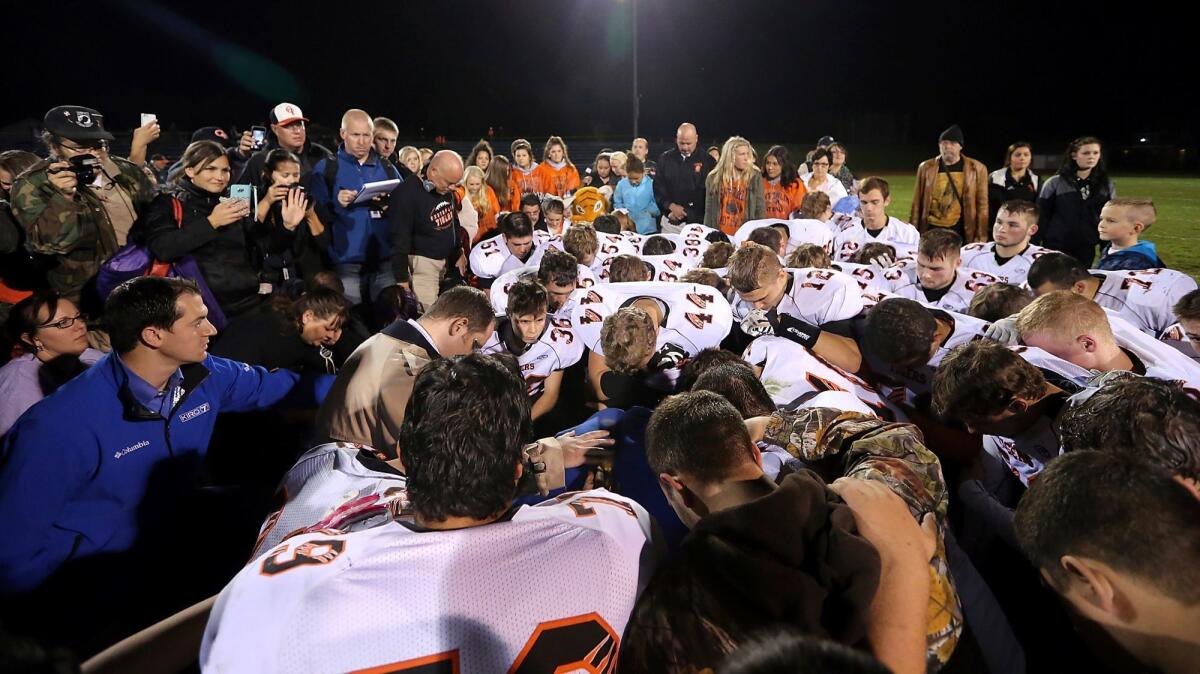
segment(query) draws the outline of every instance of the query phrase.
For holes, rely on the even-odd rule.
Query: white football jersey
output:
[[[423,530],[411,523],[394,522],[350,534],[331,531],[299,536],[268,550],[234,577],[218,597],[207,624],[200,650],[200,665],[204,672],[390,672],[413,671],[479,672],[556,671],[612,672],[628,618],[655,565],[649,516],[638,503],[603,490],[569,493],[538,505],[520,507],[510,517],[487,525],[447,531]]]
[[[569,319],[548,316],[544,330],[538,340],[519,353],[513,350],[512,345],[518,342],[507,317],[497,318],[497,329],[481,349],[484,354],[509,352],[518,358],[521,374],[526,384],[529,396],[535,399],[541,396],[544,389],[544,381],[554,373],[567,368],[579,361],[583,352],[582,340],[576,335]]]
[[[370,528],[407,514],[406,477],[377,457],[375,450],[364,445],[336,442],[316,446],[304,453],[284,477],[278,492],[286,499],[279,510],[268,516],[260,530],[252,559],[290,537],[324,529],[336,529],[347,532]]]
[[[729,239],[736,248],[749,239],[751,233],[759,228],[780,225],[786,226],[789,232],[785,247],[785,255],[789,255],[802,244],[811,243],[830,251],[832,238],[830,231],[826,224],[818,220],[808,219],[794,219],[788,220],[771,218],[747,221]]]
[[[852,276],[835,270],[811,268],[795,269],[787,268],[791,276],[783,296],[775,309],[776,313],[790,315],[816,326],[851,318],[860,313],[863,308],[862,290]],[[734,318],[739,321],[745,318],[754,307],[739,297],[734,305]]]
[[[489,279],[494,279],[507,272],[520,267],[525,266],[526,262],[513,255],[506,244],[504,236],[500,235],[481,242],[472,248],[469,257],[470,270],[478,277]]]
[[[1030,268],[1037,259],[1048,253],[1055,252],[1050,249],[1030,244],[1020,253],[1005,260],[1003,264],[998,263],[995,254],[995,242],[975,242],[962,247],[960,255],[963,268],[986,272],[996,277],[1000,282],[1016,285],[1024,285]]]
[[[743,353],[743,359],[762,370],[760,378],[776,405],[789,409],[806,408],[808,402],[818,394],[829,391],[848,392],[869,408],[874,415],[889,421],[907,421],[907,417],[866,382],[860,378],[839,368],[813,353],[801,345],[782,337],[762,336],[752,341]]]
[[[1116,343],[1128,354],[1135,359],[1135,367],[1140,363],[1144,376],[1179,381],[1186,387],[1195,390],[1200,390],[1200,364],[1182,352],[1142,331],[1138,326],[1127,320],[1122,313],[1106,310]]]
[[[892,267],[883,268],[873,264],[862,264],[842,261],[834,263],[833,268],[838,271],[851,275],[856,281],[864,292],[890,292],[893,283],[903,278],[903,271]]]
[[[892,291],[896,295],[914,300],[931,307],[964,314],[968,310],[971,300],[979,289],[998,282],[998,278],[986,272],[962,268],[958,269],[949,289],[941,298],[935,301],[930,301],[919,284],[915,264],[907,266],[905,276],[894,284]]]
[[[853,226],[861,219],[854,214],[838,213],[834,212],[831,217],[830,220],[824,223],[830,231],[834,239],[839,233],[848,228]]]
[[[1196,344],[1189,340],[1181,323],[1176,323],[1158,336],[1159,340],[1187,356],[1195,360],[1200,360],[1200,354],[1196,349]]]
[[[1090,270],[1091,274],[1102,279],[1093,300],[1101,306],[1116,311],[1120,316],[1151,336],[1157,337],[1178,321],[1173,312],[1173,306],[1187,293],[1198,288],[1196,281],[1184,273],[1169,269],[1147,269],[1145,270],[1117,271]]]
[[[732,317],[728,301],[710,286],[690,283],[632,282],[613,284],[600,284],[580,294],[572,314],[572,322],[584,345],[600,356],[604,356],[600,336],[604,319],[621,308],[633,305],[638,300],[649,299],[657,302],[665,315],[658,331],[656,348],[663,361],[674,364],[650,375],[646,383],[661,389],[670,390],[678,376],[678,369],[684,362],[706,348],[719,346],[732,327]]]
[[[920,235],[915,227],[896,218],[889,216],[887,223],[877,236],[870,235],[860,219],[854,224],[838,233],[833,242],[833,253],[836,260],[848,260],[856,254],[866,243],[877,242],[891,245],[895,248],[902,246],[906,252],[918,244]],[[896,257],[901,257],[899,249]]]
[[[527,265],[506,272],[496,279],[489,290],[489,298],[496,315],[501,316],[506,315],[508,292],[512,285],[521,280],[536,280],[539,265]],[[584,289],[594,286],[597,281],[590,269],[582,265],[578,265],[577,288]],[[570,300],[553,315],[560,318],[569,317],[573,301]]]

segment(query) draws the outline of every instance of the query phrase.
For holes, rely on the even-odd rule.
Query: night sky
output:
[[[335,127],[344,108],[357,107],[395,119],[405,136],[479,137],[492,125],[498,134],[628,137],[632,130],[632,0],[522,0],[518,2],[202,3],[93,2],[11,3],[5,7],[7,83],[0,127],[40,116],[55,103],[78,103],[99,108],[110,128],[133,127],[140,111],[156,113],[164,126],[188,129],[211,123],[242,128],[264,121],[268,108],[281,100],[296,102],[314,122]],[[995,149],[1019,137],[1060,147],[1073,135],[1094,134],[1118,145],[1149,134],[1158,141],[1196,145],[1196,28],[1175,11],[1145,3],[991,1],[929,2],[638,0],[641,133],[654,139],[669,139],[680,120],[695,120],[706,144],[736,132],[756,142],[811,142],[827,131],[861,144],[935,143],[937,132],[956,121],[964,127],[968,147]]]

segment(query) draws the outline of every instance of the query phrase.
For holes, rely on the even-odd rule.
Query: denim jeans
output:
[[[379,262],[369,263],[344,263],[335,266],[335,271],[341,279],[344,285],[346,298],[353,304],[361,304],[364,300],[364,289],[371,301],[375,300],[383,289],[396,283],[389,260]]]

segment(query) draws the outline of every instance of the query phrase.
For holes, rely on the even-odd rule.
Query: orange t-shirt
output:
[[[746,219],[748,189],[746,183],[740,179],[735,181],[722,181],[720,190],[720,212],[718,221],[720,230],[727,235],[734,235]]]
[[[791,213],[799,210],[802,201],[807,191],[802,181],[798,179],[794,181],[790,187],[784,187],[779,183],[773,183],[764,177],[764,196],[765,208],[764,213],[766,218],[790,219]]]
[[[539,173],[537,173],[537,167],[528,172],[524,172],[514,164],[510,170],[510,191],[512,194],[513,203],[517,205],[513,210],[518,210],[521,197],[527,193],[542,193]]]
[[[556,169],[544,161],[535,169],[534,174],[539,178],[540,192],[561,197],[578,188],[581,183],[578,171],[572,164],[566,164],[562,169]]]

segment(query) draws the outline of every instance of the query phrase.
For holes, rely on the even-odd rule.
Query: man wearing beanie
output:
[[[989,221],[987,178],[987,169],[981,162],[963,155],[963,133],[959,125],[953,125],[939,135],[939,156],[923,161],[918,167],[911,212],[911,223],[922,232],[934,227],[949,228],[957,232],[966,243],[988,241]]]

